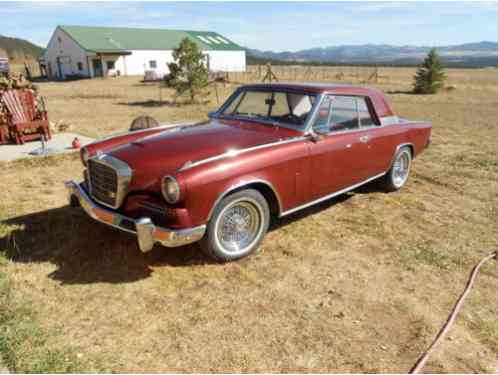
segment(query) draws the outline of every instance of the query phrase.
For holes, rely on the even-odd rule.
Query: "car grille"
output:
[[[112,167],[91,159],[88,162],[88,175],[90,182],[90,192],[93,197],[100,202],[113,207],[116,207],[118,192],[118,176],[116,170]]]

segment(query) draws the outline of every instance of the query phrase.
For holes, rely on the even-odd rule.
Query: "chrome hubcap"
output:
[[[257,238],[261,228],[261,215],[255,203],[245,200],[233,202],[225,208],[221,214],[217,223],[217,227],[216,232],[219,243],[228,253],[234,253],[243,252],[252,245]]]
[[[403,151],[398,157],[395,162],[393,168],[393,180],[394,184],[398,187],[402,186],[405,182],[408,176],[410,167],[410,156],[407,151]]]

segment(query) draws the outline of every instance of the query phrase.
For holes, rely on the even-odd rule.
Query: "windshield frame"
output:
[[[305,133],[315,116],[315,113],[322,98],[319,93],[309,92],[304,90],[288,88],[258,87],[243,86],[234,91],[232,95],[226,100],[218,110],[212,113],[210,117],[221,119],[238,120],[262,123],[285,128]],[[254,118],[243,116],[225,114],[223,113],[233,102],[239,98],[239,95],[243,95],[245,91],[252,91],[272,93],[289,93],[305,95],[314,97],[314,102],[306,119],[302,125],[294,125],[273,120],[261,118]]]

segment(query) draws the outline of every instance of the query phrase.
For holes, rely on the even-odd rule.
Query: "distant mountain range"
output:
[[[6,51],[9,58],[14,61],[20,62],[26,59],[36,59],[40,56],[44,49],[26,40],[17,38],[6,37],[0,35],[0,49]]]
[[[296,62],[307,63],[312,62],[334,64],[384,64],[403,65],[418,64],[432,47],[424,46],[396,46],[384,44],[367,44],[363,45],[346,45],[307,49],[293,52],[288,51],[284,52],[262,51],[255,49],[246,49],[249,57],[258,60],[269,60],[285,62]],[[498,42],[482,41],[482,42],[436,47],[444,62],[455,64],[486,65],[498,66]]]
[[[285,64],[300,63],[336,64],[397,65],[415,65],[420,63],[432,47],[407,45],[403,46],[397,46],[385,44],[366,44],[362,45],[345,45],[306,49],[292,52],[288,51],[283,52],[265,51],[247,48],[248,63],[262,63],[268,61]],[[484,41],[473,43],[436,47],[444,63],[449,66],[480,67],[493,66],[498,67],[498,42]],[[29,59],[37,59],[44,49],[24,39],[0,36],[0,50],[4,49],[11,60],[19,62]]]

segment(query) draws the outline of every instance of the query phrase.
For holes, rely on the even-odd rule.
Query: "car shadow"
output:
[[[270,231],[276,230],[294,222],[329,209],[338,204],[345,203],[356,194],[385,193],[385,190],[378,181],[373,181],[356,189],[348,193],[342,194],[333,198],[328,199],[324,201],[283,217],[272,220]]]
[[[58,267],[47,276],[64,284],[117,283],[129,283],[147,278],[152,274],[154,267],[168,266],[173,267],[193,267],[217,263],[202,253],[197,244],[174,248],[167,248],[156,245],[152,251],[144,254],[139,251],[135,237],[126,233],[98,223],[87,216],[81,209],[66,206],[8,219],[3,222],[3,228],[9,234],[0,239],[0,251],[4,251],[11,261],[20,263],[49,262]],[[277,230],[289,224],[329,209],[337,204],[346,203],[355,194],[365,194],[381,191],[376,184],[371,183],[348,194],[343,194],[284,217],[273,221],[270,230]]]
[[[9,234],[0,239],[0,247],[11,261],[24,263],[33,262],[50,262],[58,267],[48,277],[66,284],[85,284],[102,282],[111,283],[125,283],[137,281],[149,277],[156,266],[189,267],[214,263],[202,253],[196,244],[177,248],[166,248],[156,245],[153,250],[145,254],[140,252],[134,236],[98,223],[89,218],[81,209],[67,206],[16,217],[3,222]]]

